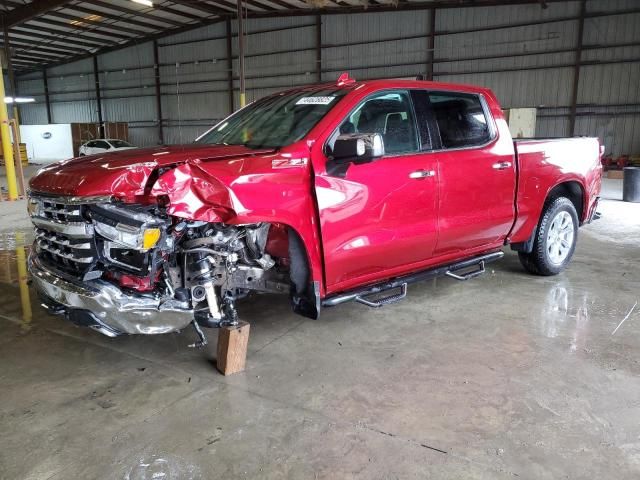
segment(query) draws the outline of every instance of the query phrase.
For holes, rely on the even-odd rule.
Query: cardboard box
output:
[[[536,130],[536,122],[537,112],[536,108],[513,108],[509,109],[503,110],[504,115],[509,127],[510,132],[513,138],[534,138]]]

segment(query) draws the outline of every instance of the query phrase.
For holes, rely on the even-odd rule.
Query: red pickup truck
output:
[[[235,301],[253,292],[288,293],[295,312],[317,319],[322,308],[353,300],[375,308],[404,298],[409,283],[443,274],[462,281],[484,273],[485,263],[500,258],[505,244],[518,251],[524,268],[538,275],[555,275],[566,267],[574,253],[579,225],[594,219],[601,185],[601,146],[596,138],[513,140],[495,95],[488,89],[461,85],[405,80],[355,81],[343,75],[337,83],[297,88],[258,100],[221,121],[190,145],[147,148],[75,158],[47,166],[31,179],[29,209],[36,233],[29,264],[33,281],[49,310],[108,335],[162,333],[181,330],[190,324],[213,327],[237,321]]]

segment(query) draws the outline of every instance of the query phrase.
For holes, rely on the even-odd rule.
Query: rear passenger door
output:
[[[501,243],[509,232],[515,215],[514,205],[516,178],[516,169],[512,142],[498,142],[497,128],[483,95],[457,92],[430,91],[428,97],[436,140],[440,145],[436,148],[439,167],[438,175],[440,188],[439,203],[439,235],[434,255],[439,256],[470,250],[478,250]]]

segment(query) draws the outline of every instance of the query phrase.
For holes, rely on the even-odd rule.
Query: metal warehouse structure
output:
[[[640,71],[640,4],[633,0],[523,1],[400,1],[248,0],[242,4],[245,21],[245,75],[248,101],[288,87],[334,80],[344,70],[359,80],[387,77],[411,77],[421,74],[435,80],[484,85],[493,89],[505,107],[538,107],[537,136],[598,135],[613,155],[640,151]],[[119,121],[129,122],[131,141],[139,145],[187,142],[238,106],[238,55],[236,2],[224,1],[159,1],[149,8],[126,0],[52,1],[21,2],[16,0],[4,2],[5,45],[10,51],[18,94],[35,97],[37,102],[20,106],[22,124]]]

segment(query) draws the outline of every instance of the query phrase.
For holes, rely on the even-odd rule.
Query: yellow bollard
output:
[[[241,94],[240,92],[240,108],[244,108],[246,105],[246,95],[243,91]]]
[[[14,164],[14,168],[16,173],[16,177],[18,184],[19,190],[19,194],[26,198],[26,192],[25,183],[22,160],[20,152],[20,145],[14,141],[12,145],[14,153],[14,160],[16,160]],[[13,136],[13,139],[19,138],[19,128],[15,119],[9,120],[9,122]]]
[[[11,138],[10,139],[9,118],[6,103],[4,102],[5,94],[4,81],[2,68],[0,65],[0,138],[6,171],[8,190],[8,194],[9,200],[17,200],[18,196],[16,175]]]
[[[32,312],[28,282],[26,255],[24,243],[24,234],[21,232],[16,232],[16,256],[18,275],[19,288],[22,310],[22,327],[25,331],[31,329]]]

